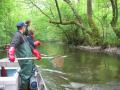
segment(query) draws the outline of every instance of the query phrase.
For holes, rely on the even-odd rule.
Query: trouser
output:
[[[21,84],[23,89],[24,88],[23,90],[29,90],[28,87],[29,87],[29,83],[30,77],[34,74],[33,70],[35,66],[33,61],[31,60],[21,60],[23,61],[18,61],[21,69],[19,73],[21,80]]]

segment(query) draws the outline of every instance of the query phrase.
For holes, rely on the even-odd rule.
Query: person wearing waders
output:
[[[38,60],[41,60],[41,56],[38,50],[34,48],[31,48],[26,36],[23,34],[25,30],[26,26],[24,22],[18,22],[17,25],[16,24],[18,30],[17,31],[15,34],[15,36],[14,36],[10,45],[9,51],[8,52],[8,56],[10,61],[13,62],[15,61],[15,54],[17,58],[21,58],[32,57],[32,54],[36,56]],[[29,90],[29,81],[30,77],[34,74],[33,69],[35,68],[35,64],[34,64],[33,60],[29,60],[28,59],[24,60],[20,60],[22,61],[18,60],[18,64],[19,63],[21,69],[19,73],[20,76],[22,81],[21,80],[22,85],[21,86],[21,90]]]

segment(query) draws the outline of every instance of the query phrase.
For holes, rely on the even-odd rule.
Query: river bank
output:
[[[120,57],[120,47],[117,47],[113,46],[115,47],[108,46],[104,48],[101,46],[85,46],[77,45],[79,46],[74,46],[74,48],[79,49],[84,51],[95,52],[99,52],[108,54],[119,55]],[[2,45],[0,46],[1,50],[7,48],[5,47],[9,44],[4,44],[6,45]],[[55,43],[61,45],[65,45],[65,43],[61,42],[56,42],[58,41],[54,42]],[[44,41],[44,43],[45,43],[45,42]],[[53,42],[52,41],[52,43],[53,43]],[[68,44],[68,46],[69,46],[69,45]],[[71,45],[70,44],[70,46],[71,46]]]
[[[116,47],[110,47],[110,46],[106,48],[103,49],[101,46],[77,46],[74,48],[78,49],[91,52],[100,52],[108,54],[119,55],[120,57],[120,48]]]

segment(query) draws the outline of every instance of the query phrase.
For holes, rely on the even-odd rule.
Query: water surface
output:
[[[51,59],[43,59],[40,63],[39,61],[35,62],[39,65],[40,65],[40,70],[47,86],[48,88],[48,90],[120,90],[120,57],[116,56],[99,53],[95,53],[83,51],[76,49],[71,46],[64,45],[59,43],[43,43],[41,47],[40,48],[41,53],[43,53],[49,56],[54,56],[57,58]],[[1,51],[0,54],[0,58],[2,58],[6,57],[6,53],[3,51]],[[63,55],[67,56],[66,58],[62,58],[59,56],[65,56]]]
[[[109,55],[100,53],[95,53],[83,51],[76,49],[71,46],[68,46],[57,43],[47,43],[43,44],[41,48],[40,47],[41,52],[50,56],[61,56],[65,55],[68,57],[64,58],[56,58],[52,60],[45,60],[45,59],[40,62],[41,70],[42,74],[49,89],[50,90],[120,90],[120,61],[118,56]]]

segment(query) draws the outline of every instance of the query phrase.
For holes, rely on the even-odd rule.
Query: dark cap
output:
[[[27,25],[23,22],[19,22],[15,25],[18,27],[22,27]]]

